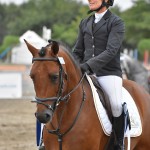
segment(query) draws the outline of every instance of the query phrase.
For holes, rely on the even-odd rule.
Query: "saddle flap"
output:
[[[95,76],[91,75],[88,76],[91,78],[91,79],[96,89],[100,100],[107,113],[109,119],[112,124],[112,112],[110,102],[108,96],[101,86],[97,80]]]

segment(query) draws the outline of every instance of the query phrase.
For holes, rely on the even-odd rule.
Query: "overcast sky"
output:
[[[132,5],[132,0],[124,0],[126,1],[122,0],[114,0],[114,4],[119,6],[121,9],[121,10],[125,10],[131,7]],[[0,2],[4,3],[8,3],[7,4],[11,2],[18,4],[22,4],[20,3],[24,2],[28,0],[0,0]],[[87,1],[89,0],[80,0],[78,1],[83,1],[83,3],[87,4]]]

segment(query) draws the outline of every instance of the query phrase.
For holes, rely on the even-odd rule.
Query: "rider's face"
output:
[[[101,5],[102,4],[102,0],[88,0],[89,4],[89,6],[90,10],[94,10],[98,9]]]

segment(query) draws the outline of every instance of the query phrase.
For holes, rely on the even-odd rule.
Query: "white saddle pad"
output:
[[[123,97],[122,95],[123,99],[122,102],[126,102],[129,113],[131,124],[131,130],[127,132],[131,132],[130,133],[126,133],[125,137],[126,136],[128,135],[126,134],[130,134],[130,137],[135,137],[140,136],[142,132],[142,128],[140,116],[137,108],[135,103],[133,99],[127,90],[123,87],[122,89]],[[102,127],[105,134],[109,136],[111,133],[112,129],[112,125],[107,115],[106,111],[101,102],[99,98],[98,94],[94,85],[90,77],[87,74],[87,79],[91,87],[93,95],[94,102],[98,117]]]

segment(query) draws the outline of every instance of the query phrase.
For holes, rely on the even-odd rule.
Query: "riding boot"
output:
[[[112,130],[111,134],[107,143],[104,149],[107,150],[114,150],[114,131]]]
[[[114,117],[114,122],[113,127],[115,140],[114,141],[114,148],[115,146],[114,150],[124,150],[124,118],[123,113],[118,117]]]
[[[126,103],[123,104],[123,109],[122,114],[118,117],[114,117],[113,120],[113,130],[115,139],[114,140],[114,150],[125,150],[124,140],[124,136],[127,128],[129,125],[129,129],[131,129],[129,116]]]
[[[122,114],[118,117],[113,117],[112,122],[113,122],[112,125],[112,132],[109,139],[108,144],[107,142],[105,150],[123,150],[125,149],[124,142],[124,135],[128,126],[129,126],[129,129],[131,129],[130,121],[128,112],[126,103],[123,104]]]

